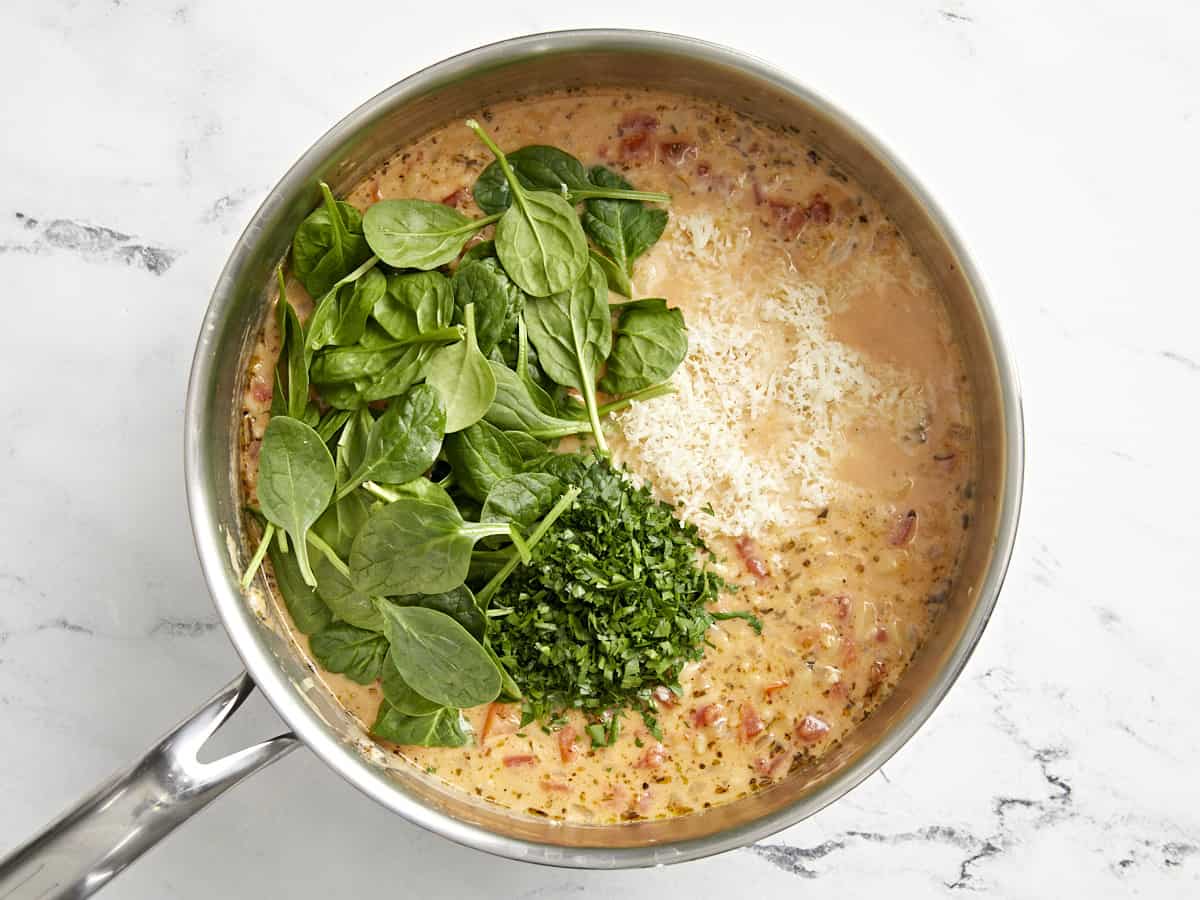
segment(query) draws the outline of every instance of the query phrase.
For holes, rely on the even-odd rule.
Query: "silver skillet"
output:
[[[356,788],[401,816],[461,844],[518,860],[580,868],[637,867],[694,859],[749,844],[814,814],[871,775],[914,734],[950,689],[979,639],[999,594],[1015,536],[1022,485],[1023,429],[1017,380],[979,277],[939,209],[907,170],[855,122],[778,70],[734,51],[686,37],[637,31],[593,30],[532,35],[486,46],[430,66],[366,102],[324,135],[274,187],[241,236],[214,290],[197,345],[188,390],[185,422],[186,486],[199,560],[219,614],[247,669],[145,755],[0,863],[0,898],[88,897],[173,829],[237,782],[303,743]],[[235,464],[245,364],[264,313],[266,283],[301,220],[316,204],[319,178],[343,192],[403,145],[434,127],[496,102],[553,88],[597,85],[647,86],[711,98],[767,122],[791,129],[861,180],[904,230],[941,285],[966,355],[976,401],[978,459],[977,514],[958,580],[931,637],[888,700],[833,754],[773,788],[700,814],[675,819],[616,825],[568,825],[507,811],[446,788],[413,769],[390,767],[336,702],[315,684],[295,648],[239,590],[238,573],[245,558]],[[292,731],[207,764],[197,761],[198,750],[258,685]]]

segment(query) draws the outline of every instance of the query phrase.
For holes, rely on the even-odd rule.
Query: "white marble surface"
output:
[[[1194,2],[910,0],[665,5],[617,0],[571,13],[572,4],[456,4],[11,0],[1,7],[0,274],[6,323],[0,334],[0,460],[0,848],[10,847],[124,762],[237,671],[238,661],[208,602],[186,520],[181,465],[182,403],[191,350],[211,285],[242,225],[281,172],[338,117],[391,82],[450,53],[512,34],[560,27],[614,24],[688,32],[750,50],[791,71],[882,135],[942,201],[990,283],[1023,376],[1031,448],[1024,521],[1008,586],[982,644],[956,688],[921,733],[881,772],[833,808],[757,847],[667,870],[576,874],[492,859],[419,831],[359,795],[303,751],[230,793],[117,881],[106,897],[327,897],[386,890],[391,897],[675,896],[897,893],[902,896],[1196,896],[1200,883],[1196,636],[1200,631],[1194,563],[1200,538],[1194,469],[1200,353],[1195,264],[1200,233],[1200,15]],[[275,714],[255,700],[227,742],[275,732]]]

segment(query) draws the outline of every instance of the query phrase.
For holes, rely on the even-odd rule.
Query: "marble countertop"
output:
[[[1179,896],[1200,892],[1200,728],[1195,657],[1200,615],[1194,570],[1200,536],[1194,466],[1200,381],[1200,318],[1193,265],[1200,228],[1199,6],[1186,2],[916,0],[738,4],[695,1],[686,9],[619,0],[576,14],[567,5],[460,2],[450,11],[379,2],[339,5],[291,3],[15,0],[0,11],[4,97],[0,102],[0,274],[9,324],[0,331],[1,458],[6,462],[0,534],[0,848],[11,847],[141,750],[238,671],[239,662],[213,611],[194,556],[182,483],[182,404],[192,348],[211,287],[240,229],[282,171],[337,118],[388,84],[439,58],[504,36],[562,27],[617,24],[686,32],[749,50],[786,69],[866,123],[912,167],[958,226],[991,288],[1023,377],[1030,448],[1024,519],[1008,583],[987,633],[956,688],[914,740],[862,787],[817,816],[749,849],[665,870],[594,874],[537,868],[462,849],[391,816],[302,750],[233,791],[125,873],[104,896],[132,898],[329,897],[383,889],[398,896],[508,898],[610,893],[632,898],[716,895],[791,896],[816,889],[838,896]],[[256,699],[222,738],[228,745],[277,732],[278,718]]]

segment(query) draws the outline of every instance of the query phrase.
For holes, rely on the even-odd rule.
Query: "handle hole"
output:
[[[286,728],[259,690],[251,693],[242,704],[204,745],[197,754],[198,762],[205,764],[212,763],[252,745],[257,744],[278,734]]]

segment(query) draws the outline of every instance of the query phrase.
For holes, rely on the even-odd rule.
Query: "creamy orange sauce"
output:
[[[722,598],[718,609],[753,609],[765,624],[761,636],[740,620],[717,622],[704,660],[685,669],[680,699],[666,694],[660,708],[661,743],[651,737],[636,714],[625,713],[620,739],[611,747],[591,751],[578,715],[561,731],[518,725],[519,708],[497,704],[467,711],[476,743],[464,749],[390,747],[393,752],[465,791],[515,810],[578,821],[607,822],[685,814],[739,797],[785,777],[834,746],[888,694],[926,635],[952,580],[971,519],[972,424],[963,366],[942,301],[924,268],[879,205],[836,166],[799,141],[710,103],[665,94],[594,91],[528,99],[480,111],[479,117],[506,150],[538,142],[562,147],[589,165],[602,162],[622,170],[639,189],[671,192],[671,222],[662,241],[637,263],[634,280],[640,296],[661,296],[682,309],[696,346],[677,377],[681,395],[649,402],[674,406],[619,415],[611,434],[615,456],[668,500],[690,510],[720,558],[719,570],[741,590]],[[754,332],[737,364],[754,386],[729,415],[739,446],[711,446],[710,454],[739,454],[773,476],[763,495],[740,498],[735,467],[689,482],[638,440],[654,416],[686,409],[685,396],[711,401],[719,387],[705,380],[721,349],[703,346],[702,336]],[[462,123],[454,122],[406,148],[348,196],[360,209],[381,198],[412,197],[449,202],[476,215],[469,188],[491,157]],[[252,495],[279,339],[269,316],[248,372],[242,463],[244,489]],[[348,711],[369,727],[381,702],[379,686],[364,687],[317,670]],[[836,398],[820,394],[817,375],[787,379],[781,373],[829,349],[842,371]],[[289,282],[289,297],[306,299],[298,283]],[[704,433],[686,436],[704,449]]]

